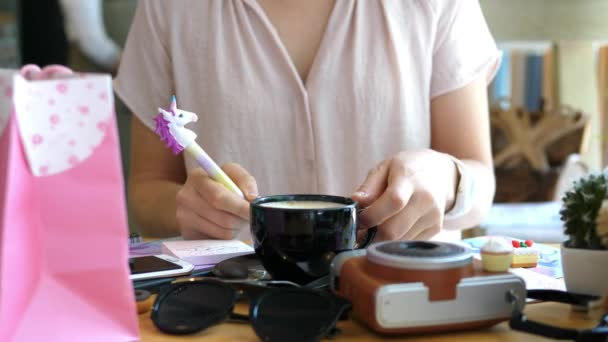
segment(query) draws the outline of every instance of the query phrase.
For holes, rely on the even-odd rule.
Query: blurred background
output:
[[[560,198],[574,180],[589,172],[602,170],[608,164],[608,139],[606,135],[608,124],[608,0],[480,0],[486,19],[503,55],[502,63],[496,78],[489,86],[493,149],[497,179],[497,192],[492,213],[484,224],[469,231],[470,235],[487,234],[510,234],[516,226],[518,236],[550,242],[561,241],[562,235],[558,214]],[[55,63],[66,64],[78,71],[113,73],[138,0],[103,0],[96,10],[100,21],[90,20],[84,23],[97,38],[92,46],[78,37],[79,15],[66,12],[65,6],[76,3],[97,3],[89,0],[0,0],[0,68],[17,68],[24,63],[48,64]],[[117,112],[120,129],[125,174],[128,174],[129,112],[117,99]]]

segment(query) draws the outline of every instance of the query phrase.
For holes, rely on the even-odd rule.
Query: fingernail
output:
[[[362,191],[358,191],[353,194],[354,197],[364,198],[368,196],[367,193],[366,193]]]

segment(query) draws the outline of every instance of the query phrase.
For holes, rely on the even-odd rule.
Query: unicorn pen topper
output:
[[[172,96],[170,107],[168,111],[158,107],[159,113],[154,119],[156,126],[155,131],[166,144],[172,151],[176,155],[186,150],[208,174],[213,179],[224,185],[227,188],[243,198],[245,197],[242,192],[238,187],[195,141],[197,136],[194,132],[184,127],[188,123],[197,121],[199,117],[194,113],[185,111],[177,108],[176,100],[175,96]]]

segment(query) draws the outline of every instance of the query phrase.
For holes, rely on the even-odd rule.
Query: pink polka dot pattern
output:
[[[50,123],[53,125],[57,125],[60,121],[60,117],[56,114],[52,114],[49,119]]]
[[[107,129],[107,124],[104,122],[99,122],[97,125],[98,130],[102,132],[105,132]]]
[[[32,135],[32,143],[35,145],[40,145],[43,141],[43,137],[41,135],[37,134],[36,133],[33,137]]]
[[[58,83],[56,87],[57,92],[59,92],[61,94],[66,94],[68,91],[68,85],[65,83]]]
[[[28,81],[17,77],[13,83],[11,74],[9,82],[5,80],[0,89],[0,110],[4,102],[14,105],[14,109],[26,156],[33,174],[37,176],[50,176],[77,167],[98,151],[108,133],[115,134],[111,78],[105,75],[90,75],[85,78],[79,77],[58,80]],[[14,102],[12,85],[20,96]],[[0,114],[0,124],[10,116]],[[8,102],[3,95],[10,95]],[[0,79],[4,76],[0,70]],[[3,109],[4,113],[11,111]]]
[[[82,115],[88,115],[90,111],[89,107],[87,106],[80,106],[79,105],[78,110]]]

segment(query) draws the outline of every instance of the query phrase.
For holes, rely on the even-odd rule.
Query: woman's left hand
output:
[[[448,155],[429,149],[402,152],[382,162],[370,171],[365,181],[353,195],[353,199],[359,202],[361,207],[365,208],[359,218],[364,228],[378,226],[377,240],[427,240],[440,232],[444,215],[453,205],[455,197],[455,191],[458,180],[458,173],[456,165]]]

